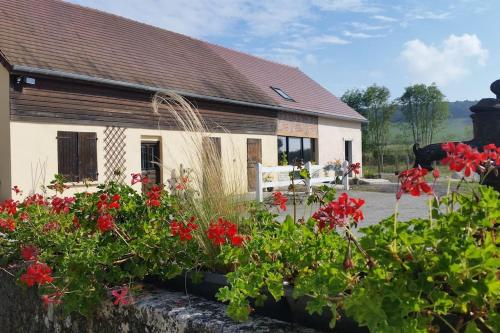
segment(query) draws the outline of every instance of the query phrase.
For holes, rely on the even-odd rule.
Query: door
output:
[[[351,165],[352,161],[352,141],[350,140],[345,140],[345,160],[349,162]]]
[[[221,154],[221,139],[218,137],[203,137],[203,143],[202,141],[203,149],[203,189],[204,195],[208,195],[211,189],[218,188],[223,185]]]
[[[248,187],[248,191],[256,191],[256,163],[262,163],[262,148],[261,139],[247,139],[247,171]]]
[[[141,144],[141,171],[142,175],[147,176],[150,180],[149,184],[161,184],[162,182],[161,178],[160,159],[160,141],[142,141]]]

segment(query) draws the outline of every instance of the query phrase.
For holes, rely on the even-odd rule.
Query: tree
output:
[[[390,127],[391,119],[396,110],[396,104],[389,102],[390,94],[388,88],[382,86],[372,85],[365,90],[363,96],[363,103],[366,109],[366,113],[369,124],[368,122],[367,138],[370,143],[371,148],[373,149],[377,160],[378,172],[383,172],[384,158],[390,135]]]
[[[444,99],[444,95],[435,84],[427,86],[424,84],[418,84],[406,87],[403,94],[399,99],[399,101],[404,119],[412,133],[414,141],[422,145],[427,145],[433,142],[434,134],[448,117],[448,104]]]
[[[366,115],[365,110],[363,96],[364,92],[358,89],[351,89],[353,90],[348,90],[342,95],[341,100],[366,118],[367,118],[367,113]],[[368,124],[364,123],[361,125],[363,141],[362,142],[362,148],[364,152],[370,150],[369,143],[366,139],[367,137]]]
[[[342,97],[342,101],[349,105],[368,119],[369,123],[362,126],[363,133],[363,148],[364,152],[372,150],[377,160],[378,172],[383,172],[383,167],[384,155],[387,147],[390,134],[390,126],[391,118],[396,110],[396,104],[389,102],[390,92],[386,87],[378,86],[374,84],[363,91],[356,89],[347,91]]]

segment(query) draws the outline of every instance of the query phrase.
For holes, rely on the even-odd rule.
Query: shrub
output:
[[[187,227],[197,224],[194,218],[183,213],[181,201],[176,197],[169,195],[162,187],[154,186],[141,195],[126,185],[110,184],[102,187],[95,193],[80,193],[73,197],[32,195],[20,202],[9,200],[0,207],[0,220],[14,220],[13,228],[3,228],[4,237],[0,237],[0,249],[3,263],[19,261],[22,256],[25,262],[16,264],[20,275],[27,267],[28,272],[21,275],[21,281],[29,286],[38,285],[46,303],[63,303],[66,310],[90,314],[101,301],[124,286],[128,287],[147,276],[159,276],[165,278],[178,274],[184,269],[194,269],[206,262],[207,255],[199,251],[197,244],[179,238],[172,227],[174,222]],[[45,274],[51,278],[40,280],[38,272],[40,264],[45,270]]]

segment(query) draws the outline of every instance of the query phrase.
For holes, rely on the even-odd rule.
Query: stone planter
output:
[[[310,315],[306,309],[307,302],[312,298],[305,296],[299,297],[298,299],[294,299],[292,295],[293,291],[292,287],[286,288],[285,297],[292,313],[292,317],[294,322],[304,326],[327,332],[339,332],[362,333],[369,333],[369,329],[360,327],[351,319],[347,317],[343,313],[339,313],[341,318],[337,320],[334,330],[329,328],[329,324],[332,318],[332,314],[326,308],[321,315],[316,314]]]
[[[219,289],[228,285],[226,277],[224,275],[210,272],[204,272],[201,283],[196,283],[192,281],[190,273],[181,275],[169,280],[162,282],[154,280],[150,282],[160,287],[172,290],[203,297],[210,300],[217,300],[215,296]],[[288,304],[285,298],[280,299],[277,303],[269,293],[267,299],[263,305],[258,307],[251,302],[251,306],[255,308],[254,314],[261,315],[271,318],[290,322],[291,314]]]
[[[335,329],[330,329],[329,324],[331,320],[331,313],[324,311],[322,315],[310,315],[305,308],[310,298],[306,297],[301,297],[295,300],[292,295],[293,287],[285,286],[285,296],[277,302],[273,298],[269,293],[267,299],[263,306],[256,307],[252,304],[255,309],[254,313],[260,315],[312,328],[326,332],[344,332],[361,333],[370,332],[365,328],[361,328],[352,320],[341,314],[341,319],[337,321]],[[207,272],[203,274],[202,282],[198,283],[191,282],[190,274],[179,276],[164,282],[154,281],[149,281],[163,288],[179,291],[213,300],[217,300],[215,296],[220,288],[228,285],[226,277],[221,274]]]

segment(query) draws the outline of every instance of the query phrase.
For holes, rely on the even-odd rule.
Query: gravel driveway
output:
[[[393,214],[396,200],[394,193],[388,193],[351,190],[352,191],[348,191],[349,196],[357,198],[361,198],[365,200],[365,204],[362,208],[365,218],[360,224],[360,227],[375,224],[381,220],[388,217]],[[428,196],[414,197],[404,194],[399,203],[399,220],[403,221],[418,217],[424,217],[428,216]],[[311,208],[303,204],[299,204],[297,208],[297,217],[303,216],[307,218],[312,214]],[[290,198],[287,207],[287,211],[279,214],[284,218],[288,214],[293,215],[293,206]],[[339,196],[343,191],[338,192]]]

